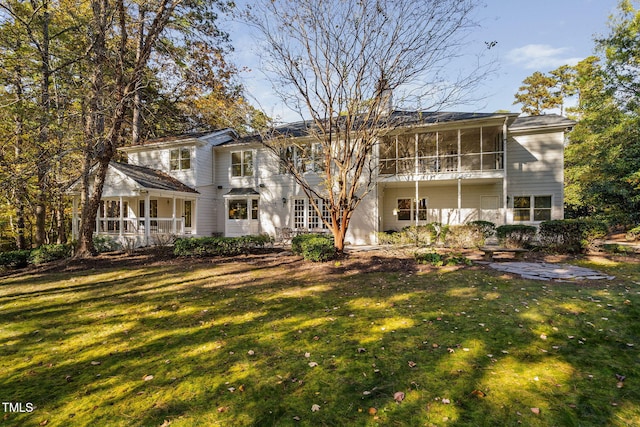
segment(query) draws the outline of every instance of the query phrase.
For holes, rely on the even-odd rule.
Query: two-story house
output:
[[[405,226],[433,222],[459,224],[474,220],[487,220],[497,224],[518,223],[535,224],[545,220],[563,218],[563,187],[564,149],[566,133],[575,122],[557,115],[522,117],[512,113],[440,113],[394,111],[398,126],[381,138],[374,153],[379,162],[375,187],[363,199],[350,225],[347,241],[356,244],[375,243],[377,231],[398,230]],[[112,162],[107,177],[101,207],[96,220],[96,233],[135,240],[138,245],[154,244],[154,237],[165,235],[234,236],[264,233],[274,235],[279,228],[312,230],[324,228],[322,220],[298,184],[281,166],[277,157],[263,145],[257,136],[240,138],[234,131],[227,129],[209,133],[160,139],[120,149],[127,155],[127,163]],[[310,142],[306,158],[309,177],[320,185],[319,164],[314,164],[314,145]],[[289,133],[298,146],[309,138],[298,130],[305,127],[293,124],[280,128],[283,134]],[[68,192],[73,196],[73,233],[77,236],[79,187],[77,182]],[[329,214],[319,200],[322,217]]]

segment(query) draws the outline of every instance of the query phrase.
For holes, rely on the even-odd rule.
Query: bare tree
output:
[[[247,9],[247,18],[264,36],[263,61],[277,93],[286,105],[306,120],[307,148],[298,147],[302,152],[315,143],[320,149],[322,185],[317,187],[305,172],[304,162],[293,161],[286,148],[294,142],[290,135],[273,132],[263,136],[264,144],[274,152],[304,191],[321,218],[323,217],[314,199],[320,199],[329,208],[330,218],[326,223],[334,237],[337,250],[342,251],[351,217],[365,195],[375,187],[377,166],[372,155],[380,137],[398,124],[394,119],[391,95],[403,94],[401,100],[433,110],[438,110],[467,98],[469,93],[490,70],[475,59],[470,72],[464,73],[452,65],[459,59],[469,31],[475,26],[472,14],[477,4],[477,0],[341,0],[329,3],[316,0],[265,0]]]

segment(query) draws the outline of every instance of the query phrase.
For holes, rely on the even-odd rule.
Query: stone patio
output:
[[[612,280],[616,276],[608,276],[594,270],[576,266],[564,264],[536,263],[528,262],[506,262],[498,263],[494,262],[487,265],[496,270],[508,273],[520,275],[522,278],[536,280],[549,280],[570,281],[593,280]]]

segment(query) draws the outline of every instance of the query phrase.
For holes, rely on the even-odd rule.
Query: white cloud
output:
[[[511,63],[522,66],[526,69],[534,69],[544,71],[548,69],[553,69],[565,64],[570,65],[574,65],[584,58],[571,57],[566,54],[571,48],[563,47],[555,47],[544,44],[530,44],[510,50],[506,57]]]

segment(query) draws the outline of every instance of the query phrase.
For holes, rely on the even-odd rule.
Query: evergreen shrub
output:
[[[508,248],[525,248],[530,246],[537,233],[537,230],[535,226],[524,225],[520,224],[514,224],[510,225],[504,225],[497,227],[496,232],[498,238],[501,245]]]

